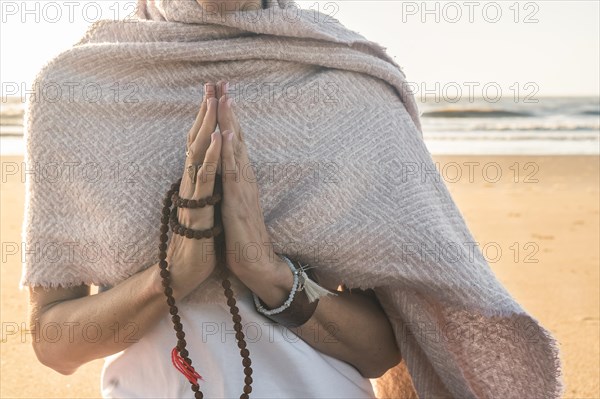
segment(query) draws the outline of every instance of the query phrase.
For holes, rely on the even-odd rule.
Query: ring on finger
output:
[[[191,157],[192,153],[191,148],[191,143],[188,142],[186,145],[186,149],[185,153],[186,157],[187,158]]]

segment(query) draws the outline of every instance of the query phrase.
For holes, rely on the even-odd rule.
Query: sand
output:
[[[564,398],[600,398],[599,315],[600,311],[599,238],[599,174],[600,158],[596,156],[533,157],[529,156],[456,156],[448,157],[436,156],[445,181],[463,214],[474,236],[484,250],[496,275],[520,304],[553,333],[560,343],[566,389]],[[20,167],[22,157],[2,157],[1,220],[2,261],[1,274],[1,312],[2,326],[0,398],[83,398],[100,397],[99,382],[102,359],[85,365],[71,376],[63,376],[39,364],[31,347],[31,335],[27,334],[27,292],[17,290],[21,269],[20,257],[5,250],[7,243],[19,243],[24,201],[24,185],[19,175],[6,176],[5,171],[13,165]]]

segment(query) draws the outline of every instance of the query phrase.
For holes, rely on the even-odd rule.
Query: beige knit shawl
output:
[[[395,332],[404,361],[378,383],[380,397],[414,397],[407,367],[419,397],[547,399],[559,397],[562,388],[557,343],[502,287],[484,259],[436,169],[422,139],[417,108],[405,84],[405,75],[380,46],[349,30],[327,15],[299,9],[291,1],[272,2],[266,10],[228,13],[224,18],[204,11],[194,0],[140,0],[136,19],[124,21],[100,21],[94,24],[82,40],[43,67],[35,81],[42,93],[29,101],[26,124],[26,159],[28,170],[24,238],[28,249],[21,285],[52,287],[85,284],[114,285],[156,262],[162,200],[171,183],[182,175],[186,135],[195,118],[202,95],[203,81],[229,80],[237,100],[237,112],[257,174],[265,222],[278,250],[316,267],[319,278],[353,287],[374,288]],[[190,296],[191,300],[224,300],[212,279]]]

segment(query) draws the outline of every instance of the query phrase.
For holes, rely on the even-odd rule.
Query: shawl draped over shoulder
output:
[[[276,250],[313,266],[318,278],[354,288],[373,289],[391,323],[404,360],[376,382],[380,398],[558,398],[562,391],[558,347],[554,337],[520,306],[502,286],[483,257],[424,145],[417,107],[402,70],[382,48],[323,13],[300,9],[291,1],[271,1],[265,9],[214,13],[192,0],[140,0],[135,15],[125,20],[95,22],[79,42],[47,63],[33,82],[41,94],[29,99],[26,116],[26,164],[31,173],[26,182],[26,209],[22,235],[27,249],[20,286],[66,287],[83,284],[114,285],[157,262],[162,198],[172,183],[182,176],[186,136],[196,116],[203,93],[203,81],[229,80],[252,165],[256,170],[264,219]],[[209,279],[188,300],[224,300]]]

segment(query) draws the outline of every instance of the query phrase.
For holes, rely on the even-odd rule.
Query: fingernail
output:
[[[229,88],[229,82],[226,82],[224,86],[224,90],[226,94]]]
[[[216,131],[212,133],[211,136],[211,143],[215,141],[217,133]]]
[[[234,134],[235,133],[231,132],[228,134],[227,141],[232,141]]]
[[[229,98],[227,101],[228,108],[229,107],[231,107],[233,105],[234,101],[234,99],[233,98]]]
[[[213,92],[214,88],[212,83],[211,82],[207,82],[206,84],[205,82],[205,96],[209,97],[207,96],[210,94],[214,94]]]

